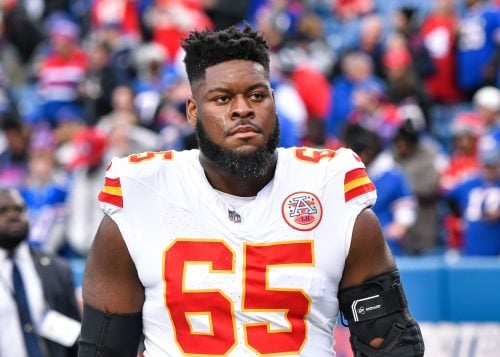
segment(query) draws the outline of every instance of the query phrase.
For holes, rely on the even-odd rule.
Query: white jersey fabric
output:
[[[227,197],[211,187],[200,164],[198,150],[142,153],[119,159],[113,159],[107,170],[105,185],[99,197],[103,211],[117,223],[144,287],[143,326],[145,337],[145,356],[277,356],[335,356],[333,333],[339,310],[337,291],[349,249],[354,222],[361,210],[374,204],[377,195],[358,157],[350,149],[318,150],[306,148],[279,149],[275,178],[260,191],[254,199],[233,207]]]

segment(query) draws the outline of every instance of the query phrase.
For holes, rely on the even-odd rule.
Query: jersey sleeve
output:
[[[372,207],[375,203],[377,198],[376,189],[374,185],[367,174],[365,167],[359,156],[349,149],[338,149],[336,153],[335,157],[332,161],[332,165],[335,169],[334,181],[336,185],[330,188],[336,192],[342,212],[336,214],[341,214],[345,223],[344,231],[344,251],[345,257],[347,257],[350,247],[354,225],[359,214],[366,208]]]
[[[115,214],[123,209],[123,194],[121,182],[121,173],[123,166],[123,159],[117,158],[113,158],[106,169],[103,187],[102,188],[98,195],[99,203],[104,213],[112,217]]]
[[[359,206],[363,208],[372,206],[375,204],[377,196],[375,186],[367,174],[365,166],[357,154],[349,149],[339,149],[337,152],[338,157],[337,159],[343,173],[343,198],[344,202],[348,207]]]

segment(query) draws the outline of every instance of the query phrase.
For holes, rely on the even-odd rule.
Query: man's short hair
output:
[[[192,31],[189,36],[182,41],[182,46],[186,53],[184,60],[188,77],[191,84],[205,78],[205,74],[206,68],[230,60],[250,60],[261,64],[269,76],[269,47],[266,41],[262,35],[254,30],[248,25],[241,30],[233,26],[224,30],[216,31],[205,30],[201,31]]]

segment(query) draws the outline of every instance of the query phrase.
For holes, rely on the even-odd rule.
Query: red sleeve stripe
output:
[[[345,177],[344,183],[347,184],[351,181],[361,177],[367,176],[366,171],[364,168],[358,168],[348,172]]]
[[[101,191],[98,196],[99,201],[106,203],[108,203],[118,207],[123,208],[123,197],[110,194],[107,193],[103,191]]]
[[[120,179],[118,178],[111,178],[105,177],[105,186],[117,187],[121,187]]]
[[[98,196],[99,201],[111,204],[121,208],[123,208],[123,200],[120,179],[118,178],[111,178],[105,177],[105,185],[101,191]]]
[[[345,202],[347,202],[357,197],[370,192],[375,191],[375,187],[371,181],[370,182],[354,188],[350,190],[345,192]]]
[[[375,187],[368,176],[367,176],[365,168],[358,168],[348,172],[345,177],[344,181],[344,185],[345,203],[359,196],[372,191],[375,191]]]

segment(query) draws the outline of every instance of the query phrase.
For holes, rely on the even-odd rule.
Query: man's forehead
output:
[[[205,73],[205,81],[210,82],[215,81],[232,80],[237,80],[241,79],[241,75],[252,75],[264,78],[267,78],[266,72],[264,68],[260,63],[248,60],[230,60],[213,65],[206,68]],[[238,76],[234,78],[229,77],[232,75]]]
[[[254,83],[259,81],[267,85],[269,80],[268,75],[262,65],[257,62],[246,60],[232,60],[219,63],[215,65],[206,68],[205,75],[203,79],[193,84],[193,90],[209,90],[215,87],[223,87],[247,81]]]

